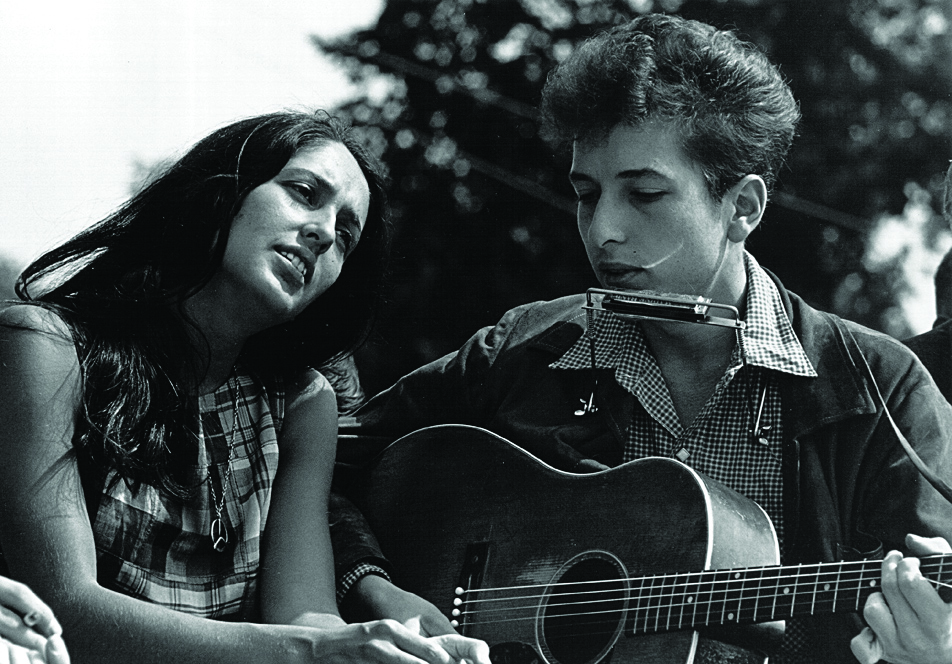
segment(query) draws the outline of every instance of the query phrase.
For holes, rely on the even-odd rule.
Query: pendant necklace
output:
[[[221,495],[217,497],[211,475],[214,459],[207,465],[207,474],[210,497],[215,516],[211,522],[209,533],[213,549],[217,552],[223,552],[229,540],[228,531],[222,517],[224,506],[226,489],[231,473],[231,460],[238,427],[238,406],[240,386],[237,376],[234,377],[236,382],[233,406],[233,419],[230,437],[228,444],[225,470],[221,483]],[[200,443],[204,448],[204,436],[201,413],[199,419],[199,429]]]

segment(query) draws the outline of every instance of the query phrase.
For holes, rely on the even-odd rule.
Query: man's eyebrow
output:
[[[616,179],[630,180],[631,179],[638,179],[646,177],[655,177],[665,179],[669,178],[659,171],[649,168],[643,169],[631,169],[622,171],[615,175]],[[570,171],[568,178],[574,181],[593,181],[595,179],[585,173]]]
[[[616,175],[616,179],[636,179],[646,177],[655,177],[667,179],[667,176],[656,170],[649,168],[642,169],[633,169],[622,171]]]

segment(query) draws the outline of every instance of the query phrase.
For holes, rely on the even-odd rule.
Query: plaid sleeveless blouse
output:
[[[284,391],[281,385],[267,387],[253,376],[237,371],[225,384],[199,401],[204,444],[189,471],[201,485],[192,501],[182,503],[160,493],[156,488],[143,484],[135,493],[122,481],[113,481],[113,474],[107,475],[93,525],[97,553],[99,584],[133,597],[200,617],[243,621],[258,619],[257,581],[262,537],[267,520],[271,491],[278,463],[278,436],[284,415]],[[229,539],[221,552],[214,550],[210,536],[211,524],[216,515],[215,502],[224,494],[222,517]]]

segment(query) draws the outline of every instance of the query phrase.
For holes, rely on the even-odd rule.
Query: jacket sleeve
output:
[[[841,504],[850,506],[850,512],[839,516],[849,527],[843,532],[844,540],[851,544],[850,550],[837,553],[880,559],[893,548],[907,553],[903,538],[909,533],[930,537],[952,538],[952,506],[922,475],[901,445],[876,393],[881,394],[891,418],[925,464],[947,484],[952,482],[952,410],[919,361],[897,345],[880,355],[874,351],[865,353],[876,382],[871,388],[876,414],[852,419],[842,439],[865,440],[865,444],[838,446],[835,476],[839,480],[833,490],[840,492]],[[849,639],[863,627],[857,613],[819,622],[819,632],[828,634],[818,642],[826,644],[827,661],[854,662],[849,650]],[[852,498],[846,497],[852,483],[854,490]]]
[[[389,573],[389,566],[381,551],[378,543],[361,513],[353,503],[338,490],[332,490],[329,500],[329,523],[334,554],[336,577],[338,581],[338,588],[341,595],[345,594],[352,584],[347,584],[347,588],[341,588],[341,581],[347,578],[359,566],[370,566]]]
[[[505,346],[513,326],[528,306],[511,310],[494,326],[481,329],[466,342],[459,351],[449,354],[414,371],[364,405],[351,417],[341,418],[340,423],[334,493],[331,497],[329,518],[338,580],[359,565],[369,562],[388,571],[388,563],[365,519],[349,497],[350,478],[395,439],[424,427],[448,423],[477,424],[486,408],[483,386],[500,350]]]
[[[927,480],[901,445],[888,416],[880,415],[873,436],[868,473],[860,494],[865,496],[862,521],[866,522],[871,533],[883,542],[887,550],[891,548],[902,549],[904,535],[910,532],[924,536],[939,536],[952,540],[952,504]],[[899,367],[873,366],[890,416],[923,463],[946,485],[952,484],[952,409],[919,361],[909,353],[902,353],[905,361]]]

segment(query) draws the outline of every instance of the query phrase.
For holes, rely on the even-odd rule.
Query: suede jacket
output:
[[[808,378],[779,374],[783,412],[784,456],[785,564],[834,561],[858,557],[880,557],[890,549],[902,550],[905,533],[952,538],[952,506],[923,478],[903,450],[883,410],[883,400],[893,418],[925,463],[947,482],[952,481],[952,410],[917,358],[904,345],[887,336],[814,309],[776,283],[791,324],[819,377]],[[579,461],[590,458],[612,467],[621,463],[626,429],[638,402],[615,382],[611,371],[599,371],[596,396],[598,412],[585,418],[573,415],[594,385],[591,372],[555,370],[548,366],[566,352],[586,329],[583,295],[525,305],[509,311],[495,326],[480,330],[461,349],[411,373],[360,409],[353,420],[344,421],[337,457],[341,470],[363,463],[392,439],[430,425],[453,423],[480,426],[506,438],[559,470],[579,472]],[[339,498],[331,514],[339,570],[366,559],[386,565],[355,509]],[[863,627],[858,616],[837,614],[816,619],[816,647],[823,661],[853,661],[848,642]]]
[[[920,359],[930,373],[947,400],[952,401],[952,321],[946,321],[936,325],[932,330],[903,341]]]

